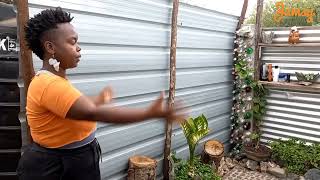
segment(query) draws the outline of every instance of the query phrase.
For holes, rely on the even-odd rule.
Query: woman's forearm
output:
[[[157,115],[151,112],[152,111],[146,108],[144,109],[128,108],[124,107],[106,106],[98,106],[94,112],[92,120],[97,121],[99,121],[111,123],[129,123],[142,121],[148,119],[157,117]]]

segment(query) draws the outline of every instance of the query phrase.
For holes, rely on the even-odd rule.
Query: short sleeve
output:
[[[79,91],[75,88],[66,80],[55,80],[51,82],[50,82],[43,92],[40,102],[42,106],[43,106],[50,111],[59,116],[63,118],[65,118],[69,110],[76,100],[82,95],[80,91]]]

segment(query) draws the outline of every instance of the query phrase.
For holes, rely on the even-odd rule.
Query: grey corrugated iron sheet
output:
[[[60,6],[70,11],[75,18],[73,22],[79,35],[79,41],[82,48],[82,58],[78,68],[68,71],[69,79],[79,90],[88,95],[95,95],[104,87],[108,85],[113,86],[115,93],[115,104],[133,107],[145,107],[158,96],[160,91],[169,90],[169,67],[171,8],[171,1],[153,0],[144,1],[138,0],[127,1],[121,0],[113,0],[105,1],[93,0],[81,1],[73,0],[53,1],[29,0],[30,17],[48,7]],[[211,137],[221,140],[228,149],[230,119],[232,82],[231,75],[234,31],[237,23],[237,17],[184,4],[181,4],[179,13],[178,24],[177,71],[176,97],[183,100],[190,110],[192,116],[197,116],[203,113],[208,117],[211,132],[200,144],[197,149],[197,153],[201,152],[203,142]],[[102,179],[121,179],[125,178],[128,165],[128,157],[135,155],[145,155],[150,156],[158,160],[158,174],[161,175],[165,125],[164,121],[159,119],[127,125],[105,124],[99,123],[97,137],[102,147],[103,161],[100,165]],[[172,144],[172,150],[177,152],[177,156],[188,158],[188,146],[179,126],[175,126],[173,131]],[[34,63],[37,70],[41,67],[41,61],[34,56]]]
[[[263,136],[263,141],[266,142],[274,140],[281,138],[285,139],[288,138],[293,137],[305,140],[311,142],[320,143],[320,131],[319,133],[320,125],[320,94],[289,91],[271,90],[268,99],[268,103],[266,116],[264,118],[262,126]]]
[[[265,142],[276,139],[294,137],[303,139],[312,142],[320,142],[320,133],[319,135],[320,123],[319,119],[320,117],[319,111],[320,105],[320,97],[319,93],[310,93],[290,91],[272,90],[268,98],[267,114],[264,119],[263,126],[263,141]],[[262,62],[280,66],[280,72],[291,74],[292,80],[297,80],[295,76],[295,72],[312,73],[320,73],[320,46],[318,47],[270,47],[262,48]],[[320,43],[320,27],[303,27],[299,30],[301,39],[301,43]],[[275,32],[275,37],[273,43],[279,43],[283,44],[288,42],[289,28],[266,28],[265,31],[271,31]]]

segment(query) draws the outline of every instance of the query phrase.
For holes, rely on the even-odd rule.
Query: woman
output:
[[[26,39],[28,46],[43,62],[43,66],[33,79],[29,87],[27,97],[27,116],[32,138],[34,142],[21,158],[17,169],[18,175],[21,180],[93,180],[100,179],[99,161],[100,157],[100,147],[95,137],[96,125],[96,121],[115,123],[132,123],[154,118],[181,119],[183,116],[177,116],[174,109],[162,106],[164,102],[162,93],[147,109],[136,109],[115,107],[109,104],[103,105],[110,101],[112,97],[112,92],[110,88],[106,88],[101,92],[99,96],[93,97],[85,96],[72,86],[66,77],[66,70],[77,67],[81,57],[80,53],[81,49],[78,44],[78,36],[74,28],[70,23],[73,19],[70,14],[64,11],[60,7],[53,10],[45,10],[31,18],[25,27]]]

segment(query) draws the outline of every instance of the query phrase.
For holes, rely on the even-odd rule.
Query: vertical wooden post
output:
[[[247,9],[248,4],[248,0],[244,0],[244,1],[240,17],[237,25],[236,30],[237,32],[240,29],[244,21]],[[234,49],[238,48],[238,44],[236,43],[234,43]],[[238,52],[235,52],[234,57],[237,57],[238,56]],[[239,37],[237,33],[235,39],[237,39]]]
[[[171,37],[170,58],[170,83],[168,106],[173,106],[174,104],[175,91],[176,75],[176,54],[177,34],[177,20],[178,14],[179,0],[174,0],[173,3],[172,17],[171,28]],[[168,158],[170,154],[171,148],[172,125],[172,124],[171,120],[170,122],[168,119],[166,122],[166,136],[164,150],[163,172],[164,180],[168,180],[169,178],[169,162]]]
[[[254,79],[258,81],[260,78],[260,66],[261,68],[260,61],[260,48],[259,44],[261,41],[261,36],[262,30],[261,23],[263,8],[263,0],[258,0],[257,5],[256,23],[255,26],[256,30],[255,41],[255,61],[254,68],[255,70]]]
[[[245,17],[248,5],[248,0],[244,0],[244,1],[241,13],[238,24],[236,30],[239,30],[240,29],[242,24],[243,24]]]
[[[28,4],[28,0],[17,0],[17,12],[18,30],[18,34],[20,45],[20,61],[22,65],[21,67],[22,69],[23,80],[24,82],[25,92],[27,92],[28,87],[35,73],[34,71],[32,59],[32,53],[28,48],[26,44],[26,42],[24,38],[25,36],[24,27],[26,24],[29,18]]]
[[[28,88],[30,83],[32,79],[35,74],[33,66],[32,56],[32,52],[28,48],[26,44],[26,42],[24,38],[25,36],[24,28],[29,18],[28,4],[28,0],[16,0],[17,12],[17,22],[18,34],[20,46],[20,55],[19,60],[20,66],[22,70],[22,76],[24,84],[24,97],[26,97]],[[32,142],[32,138],[31,138],[29,126],[28,126],[26,122],[26,133],[27,137],[26,141]],[[20,110],[25,113],[25,107],[22,107],[24,108]]]

